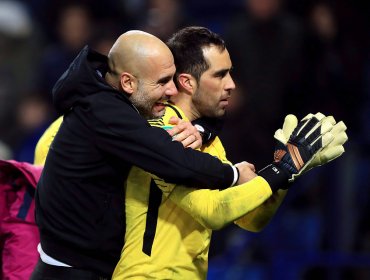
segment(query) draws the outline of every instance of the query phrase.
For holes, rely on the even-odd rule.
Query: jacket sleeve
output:
[[[91,111],[84,112],[81,116],[85,119],[86,123],[93,126],[98,147],[108,154],[116,156],[124,160],[128,163],[139,167],[162,178],[171,183],[180,183],[186,185],[194,185],[200,188],[216,188],[223,189],[232,185],[235,176],[232,167],[209,155],[188,148],[184,148],[181,143],[175,142],[163,129],[150,126],[145,119],[140,116],[130,105],[120,100],[120,96],[116,96],[116,100],[103,94],[99,94],[93,98],[98,98],[91,103]]]

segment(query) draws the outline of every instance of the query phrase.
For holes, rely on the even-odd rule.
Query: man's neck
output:
[[[192,121],[199,118],[200,117],[199,114],[196,109],[195,109],[190,96],[186,94],[179,92],[177,96],[171,98],[175,105],[180,108],[188,119],[190,121]]]

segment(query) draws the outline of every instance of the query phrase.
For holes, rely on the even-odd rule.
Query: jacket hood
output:
[[[115,92],[115,90],[105,82],[104,75],[108,68],[107,57],[90,49],[87,45],[80,52],[56,83],[52,91],[54,105],[58,113],[63,114],[70,110],[74,106],[83,98],[103,91],[111,91]]]

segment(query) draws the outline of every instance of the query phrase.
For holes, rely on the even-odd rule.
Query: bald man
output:
[[[165,110],[164,102],[177,92],[173,79],[175,68],[173,56],[165,44],[156,37],[140,31],[130,31],[120,36],[111,49],[108,58],[85,47],[58,81],[53,90],[53,100],[56,108],[64,119],[50,147],[38,186],[35,198],[36,208],[36,219],[40,232],[40,258],[31,279],[101,279],[110,278],[115,266],[119,259],[124,240],[125,224],[124,193],[123,186],[133,165],[163,178],[168,182],[199,186],[200,188],[223,189],[237,183],[244,183],[249,176],[250,168],[248,164],[241,164],[237,167],[226,164],[211,156],[191,149],[185,149],[181,143],[175,142],[169,134],[162,129],[150,126],[142,116],[149,118],[161,117]],[[190,139],[187,144],[197,146],[197,136],[187,137],[190,129],[183,130],[186,124],[181,123],[169,133],[179,138]]]

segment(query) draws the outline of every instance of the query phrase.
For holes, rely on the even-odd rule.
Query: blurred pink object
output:
[[[41,176],[42,167],[38,166],[34,166],[25,162],[21,162],[0,160],[0,237],[1,261],[2,267],[0,279],[9,280],[24,280],[29,279],[39,257],[37,250],[37,246],[39,242],[39,235],[34,216],[34,195],[37,182]]]

